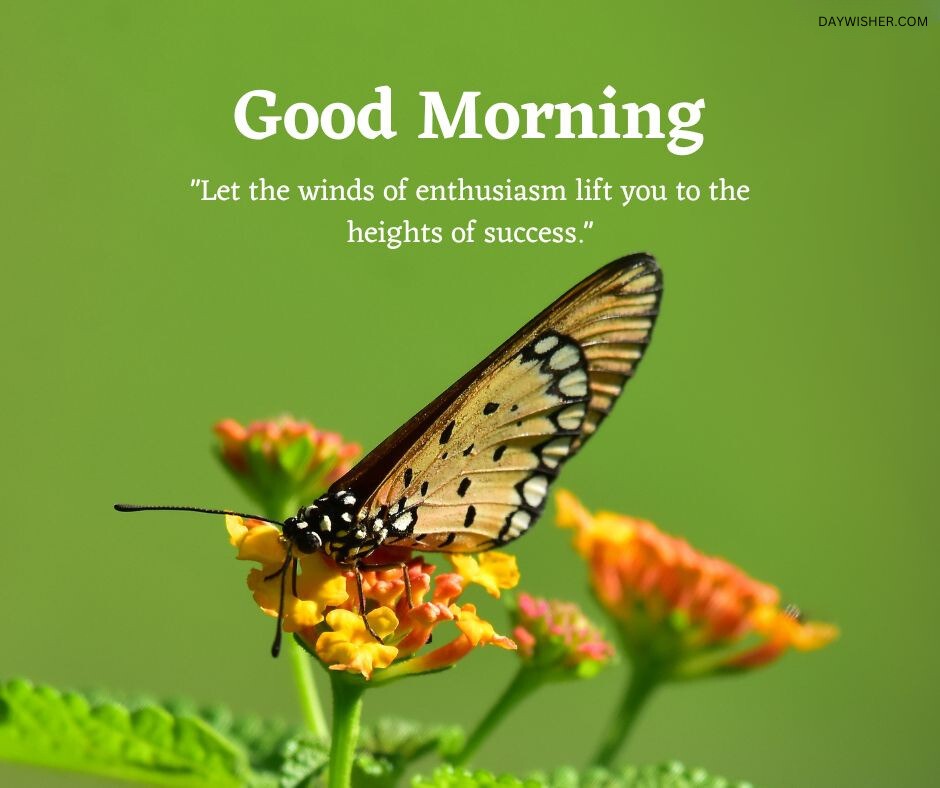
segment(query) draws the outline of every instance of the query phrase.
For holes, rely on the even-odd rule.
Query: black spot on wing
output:
[[[471,443],[462,453],[464,457],[469,456],[469,455],[472,451],[474,447],[474,443]]]
[[[483,415],[490,415],[498,410],[499,406],[499,403],[493,402],[488,402],[483,410]]]
[[[471,485],[471,479],[468,477],[464,477],[461,481],[458,487],[457,492],[460,497],[464,497],[466,493]]]
[[[422,482],[420,489],[422,496],[426,496],[428,491],[429,485],[428,479]]]
[[[499,446],[498,446],[494,452],[493,457],[493,462],[499,462],[504,453],[506,449],[506,445],[504,444]]]
[[[407,468],[404,473],[404,485],[406,488],[410,485],[412,480],[413,472],[411,468]]]
[[[473,523],[475,518],[476,512],[475,506],[471,505],[467,509],[465,518],[464,523],[464,527],[469,527]]]
[[[453,419],[445,428],[442,432],[440,438],[440,444],[442,445],[447,444],[450,439],[454,429],[455,425],[455,421]]]

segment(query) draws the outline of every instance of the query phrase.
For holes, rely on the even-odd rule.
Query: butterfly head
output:
[[[346,534],[355,530],[352,526],[356,519],[357,512],[356,497],[344,489],[336,493],[327,493],[308,506],[301,508],[295,517],[290,517],[283,523],[283,536],[300,553],[314,553],[333,543],[339,534]]]
[[[309,522],[298,517],[288,517],[283,524],[283,537],[290,542],[298,552],[308,554],[316,552],[323,547],[323,539],[315,526]]]

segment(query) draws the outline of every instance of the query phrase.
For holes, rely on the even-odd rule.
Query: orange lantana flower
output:
[[[698,552],[685,541],[666,534],[648,521],[609,512],[590,513],[569,491],[557,494],[558,525],[575,529],[574,546],[588,564],[592,589],[605,610],[617,621],[624,644],[634,657],[657,660],[674,677],[689,677],[768,664],[791,647],[807,650],[823,647],[837,636],[836,628],[828,624],[804,621],[782,608],[777,588],[754,579],[730,562]]]
[[[299,506],[313,500],[350,469],[361,451],[359,444],[344,441],[338,433],[319,430],[309,423],[285,416],[278,419],[257,421],[245,426],[232,418],[216,423],[214,430],[219,441],[218,453],[223,464],[246,494],[262,506],[266,514],[280,519],[294,513]]]
[[[287,579],[283,625],[286,632],[296,633],[303,646],[332,670],[341,670],[379,681],[450,667],[479,645],[494,645],[506,649],[515,649],[514,641],[496,633],[492,625],[477,615],[475,606],[456,604],[466,585],[460,573],[444,573],[434,577],[434,568],[421,557],[394,547],[377,550],[371,558],[376,564],[403,561],[411,585],[410,600],[400,567],[370,570],[367,565],[360,566],[367,619],[383,642],[376,641],[366,628],[360,614],[354,569],[343,568],[321,553],[297,554],[301,571],[297,578],[297,596],[293,594],[292,583]],[[230,515],[225,518],[231,542],[238,550],[238,559],[260,562],[262,568],[249,571],[248,584],[257,603],[267,615],[277,616],[282,577],[272,577],[285,563],[287,551],[277,526]],[[457,631],[451,641],[424,656],[417,655],[430,641],[433,630],[445,622],[455,624]],[[502,587],[508,587],[507,573],[500,573]]]

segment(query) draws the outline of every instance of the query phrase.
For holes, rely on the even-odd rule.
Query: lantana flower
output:
[[[685,541],[663,533],[648,521],[609,512],[590,513],[571,493],[562,491],[556,495],[558,525],[575,529],[574,546],[587,563],[592,590],[606,613],[614,620],[633,669],[618,710],[607,727],[593,762],[608,767],[623,743],[646,701],[657,687],[666,682],[748,670],[771,663],[791,647],[803,650],[818,649],[837,637],[837,628],[823,622],[805,621],[790,608],[782,607],[777,588],[754,579],[728,561],[698,552]]]
[[[280,600],[280,577],[274,576],[284,563],[286,552],[280,537],[280,529],[268,523],[228,514],[226,521],[230,542],[238,549],[237,559],[259,562],[262,568],[249,570],[247,583],[257,604],[268,615],[277,617]],[[306,627],[313,627],[323,621],[327,608],[343,605],[348,599],[347,580],[334,564],[319,553],[307,554],[297,554],[301,570],[297,578],[297,596],[285,593],[283,627],[285,632],[292,633]]]
[[[558,679],[591,677],[609,663],[614,654],[613,646],[605,639],[599,628],[590,621],[575,603],[555,600],[546,600],[523,593],[518,596],[514,617],[513,637],[518,645],[520,658],[530,666],[552,674],[552,678]]]
[[[219,441],[218,453],[222,462],[246,493],[263,507],[266,514],[282,519],[316,498],[331,484],[347,472],[361,452],[359,444],[344,441],[340,434],[316,429],[312,424],[285,416],[278,419],[253,422],[246,427],[233,419],[227,419],[215,424],[214,431]]]
[[[301,572],[297,579],[297,597],[290,588],[285,595],[283,631],[295,633],[305,648],[331,669],[360,675],[367,680],[380,681],[449,668],[478,646],[489,645],[511,650],[517,647],[511,639],[498,634],[490,623],[479,616],[473,604],[457,604],[464,589],[464,579],[456,573],[433,574],[436,569],[421,558],[395,547],[374,552],[369,561],[379,564],[403,560],[411,586],[410,604],[401,568],[369,570],[367,564],[361,567],[363,594],[366,601],[366,618],[382,642],[377,641],[367,630],[359,611],[354,569],[343,568],[321,553],[299,554]],[[231,543],[238,549],[238,559],[258,561],[262,566],[249,572],[248,584],[260,608],[268,615],[277,617],[281,577],[271,577],[284,563],[287,551],[276,526],[228,514],[226,521]],[[425,650],[439,626],[452,623],[451,639],[433,650]]]
[[[377,641],[367,629],[360,615],[338,607],[327,615],[326,621],[331,630],[320,634],[315,643],[316,655],[332,670],[342,670],[361,673],[365,678],[369,678],[375,668],[387,668],[396,658],[398,651],[394,646],[387,646]],[[391,636],[398,627],[398,619],[388,607],[379,607],[367,614],[367,618],[373,631],[381,638]]]
[[[822,647],[836,638],[837,630],[827,623],[797,620],[782,606],[777,588],[754,579],[728,561],[700,553],[683,540],[665,534],[648,521],[608,512],[590,513],[570,492],[560,491],[557,496],[559,526],[575,528],[574,546],[588,564],[592,589],[605,610],[618,622],[626,647],[635,654],[654,654],[673,673],[684,678],[730,669],[765,665],[792,647],[805,651]]]
[[[447,557],[455,569],[466,582],[479,584],[493,597],[499,598],[501,590],[512,589],[518,584],[520,576],[515,557],[510,554],[494,551],[489,551],[477,556],[469,554],[452,554]]]

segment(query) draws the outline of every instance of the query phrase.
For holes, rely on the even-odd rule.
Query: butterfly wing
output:
[[[549,486],[565,461],[576,453],[608,413],[639,362],[650,339],[662,292],[662,277],[653,257],[638,253],[609,264],[571,289],[373,450],[359,464],[332,486],[331,491],[350,490],[363,502],[359,517],[381,520],[389,542],[429,551],[480,551],[508,542],[525,533],[542,512]]]

